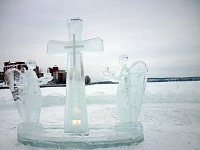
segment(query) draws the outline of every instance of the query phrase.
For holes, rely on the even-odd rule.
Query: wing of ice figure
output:
[[[5,80],[10,89],[18,111],[19,115],[23,122],[24,119],[25,121],[25,114],[26,116],[24,108],[25,107],[24,103],[23,94],[23,85],[25,81],[24,76],[23,71],[25,71],[25,69],[20,70],[22,71],[21,73],[18,69],[14,68],[12,68],[7,70],[4,77],[5,77]]]
[[[129,69],[128,78],[127,77],[128,87],[128,95],[129,103],[131,110],[132,123],[133,122],[137,122],[140,110],[143,97],[146,85],[147,65],[142,61],[137,61],[133,63]]]
[[[6,72],[4,78],[5,76],[5,80],[11,91],[14,101],[21,101],[22,95],[22,86],[21,77],[21,73],[18,69],[14,68],[10,68],[12,69],[8,69]]]

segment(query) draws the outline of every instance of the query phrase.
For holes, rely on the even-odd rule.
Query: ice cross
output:
[[[64,128],[65,132],[71,133],[86,134],[88,133],[88,126],[87,109],[87,105],[85,97],[85,81],[83,63],[82,53],[80,52],[102,52],[103,50],[103,40],[99,38],[97,38],[86,40],[82,40],[82,20],[80,19],[69,19],[68,21],[68,25],[69,31],[68,29],[69,37],[69,42],[65,41],[49,41],[47,45],[47,53],[50,55],[64,55],[68,54],[67,66],[66,87],[66,93],[65,116],[65,123]]]
[[[75,71],[76,69],[76,48],[81,48],[85,46],[83,45],[76,45],[75,42],[76,41],[75,38],[75,34],[73,34],[73,45],[71,46],[65,46],[66,50],[68,48],[73,48],[73,67]]]

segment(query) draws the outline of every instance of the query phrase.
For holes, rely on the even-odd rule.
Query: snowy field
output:
[[[105,150],[109,149],[118,150],[124,149],[145,150],[200,150],[200,86],[200,82],[164,82],[162,83],[147,83],[146,94],[142,107],[139,119],[142,123],[144,127],[144,134],[145,138],[143,142],[136,145],[113,148],[106,148]],[[0,136],[1,134],[0,143],[0,150],[36,150],[44,150],[44,148],[40,148],[25,146],[17,142],[17,136],[16,129],[17,125],[20,121],[17,111],[14,106],[11,94],[9,90],[5,89],[0,91]],[[88,106],[88,116],[90,124],[113,124],[118,121],[115,106],[114,104],[92,104]],[[64,105],[57,106],[43,107],[41,113],[41,123],[45,125],[52,124],[64,124]],[[88,97],[100,91],[109,95],[116,95],[117,85],[93,85],[91,86],[86,86],[86,93]],[[41,91],[43,96],[47,96],[53,93],[56,93],[60,95],[65,95],[65,88],[59,87],[53,88],[42,88]]]

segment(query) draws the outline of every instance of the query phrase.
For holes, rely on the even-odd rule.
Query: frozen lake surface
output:
[[[146,89],[152,96],[148,98],[155,98],[156,94],[160,94],[165,95],[161,104],[157,101],[153,103],[149,101],[143,103],[139,119],[142,123],[144,127],[144,134],[145,138],[143,142],[137,145],[122,147],[105,148],[108,149],[119,150],[123,149],[146,150],[146,149],[157,150],[181,149],[182,150],[200,150],[200,105],[198,95],[199,90],[200,92],[200,82],[168,82],[166,83],[148,83]],[[23,145],[18,142],[16,128],[20,120],[17,111],[12,104],[12,99],[9,90],[0,90],[0,99],[1,103],[0,108],[0,150],[14,150],[18,149],[23,150],[44,150],[44,148],[37,148]],[[89,124],[113,124],[118,121],[118,120],[114,104],[93,104],[88,106],[88,110]],[[50,107],[43,107],[41,114],[41,123],[45,125],[52,124],[64,124],[64,106],[52,106]],[[116,93],[117,85],[95,85],[91,86],[87,86],[86,89],[87,95],[100,91],[113,95]],[[176,102],[168,100],[164,101],[167,98],[174,98],[165,96],[170,93],[173,93],[176,98],[178,95],[184,98],[186,92],[194,96],[189,98],[197,101]],[[43,96],[49,95],[51,93],[57,93],[65,95],[65,88],[41,88]],[[165,91],[163,93],[159,91]],[[159,97],[163,99],[163,96]]]

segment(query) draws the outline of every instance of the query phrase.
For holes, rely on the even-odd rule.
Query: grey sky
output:
[[[84,53],[84,59],[85,74],[90,75],[92,79],[97,79],[102,75],[102,71],[107,66],[118,75],[121,67],[118,62],[118,57],[123,54],[129,55],[129,64],[138,59],[146,62],[149,69],[149,77],[184,76],[200,76],[200,1],[196,0],[171,0],[167,1],[161,0],[99,0],[39,0],[0,0],[0,70],[3,70],[3,62],[8,61],[26,61],[33,58],[41,68],[45,69],[50,66],[57,65],[62,69],[66,69],[66,56],[60,56],[53,57],[46,54],[46,45],[49,40],[68,40],[68,33],[66,23],[67,19],[79,17],[83,19],[83,39],[99,37],[103,39],[105,52],[101,54],[96,54]]]

